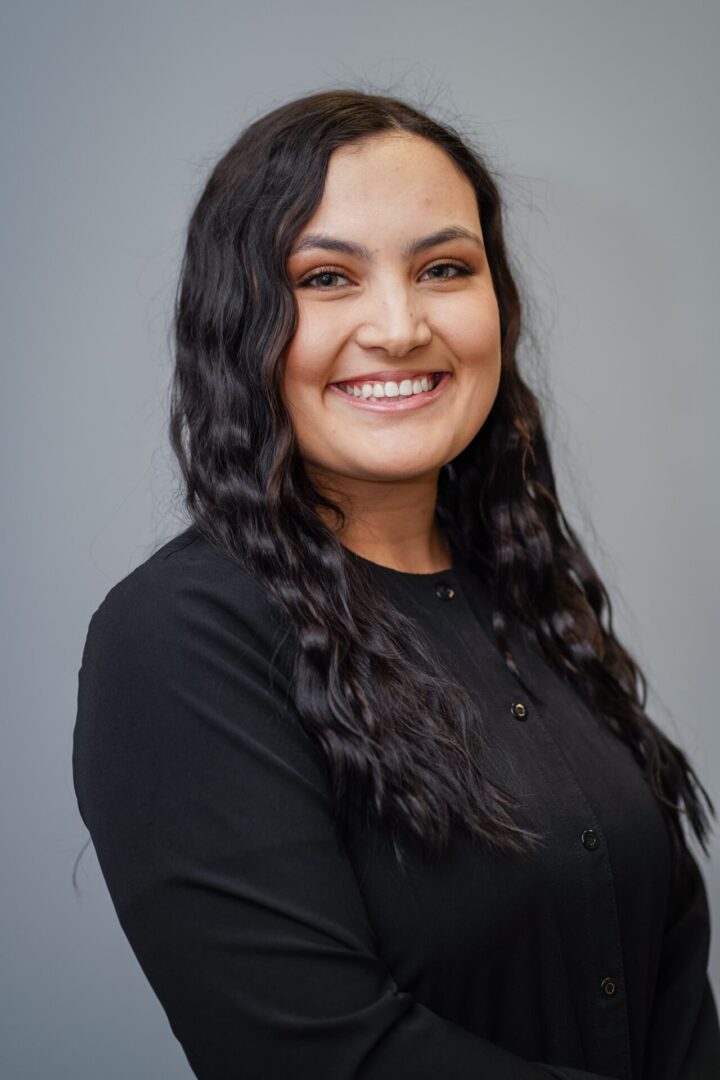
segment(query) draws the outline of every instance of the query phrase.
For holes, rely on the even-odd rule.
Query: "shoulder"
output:
[[[225,643],[240,651],[250,650],[261,656],[275,656],[288,639],[289,624],[285,616],[269,599],[263,587],[250,572],[190,527],[163,544],[110,589],[91,616],[85,650],[105,648],[121,656],[142,648],[143,657],[160,665],[173,655],[179,645],[205,642],[221,651]]]
[[[252,774],[255,757],[245,749],[253,738],[291,759],[310,757],[307,736],[294,709],[292,691],[294,640],[288,622],[270,603],[261,584],[248,571],[200,537],[185,533],[166,543],[111,588],[91,617],[79,670],[74,745],[76,788],[86,822],[94,807],[114,798],[124,805],[129,791],[146,795],[161,789],[176,792],[193,777],[220,775],[233,753],[239,767]],[[307,767],[319,773],[313,760]]]
[[[80,667],[72,755],[73,779],[80,815],[89,830],[116,900],[124,906],[160,874],[175,879],[183,860],[216,858],[218,866],[247,829],[249,845],[258,839],[251,830],[262,827],[264,805],[281,814],[292,796],[301,815],[326,806],[328,797],[324,758],[304,727],[292,696],[290,637],[260,584],[250,573],[203,539],[185,532],[161,547],[110,589],[92,616]]]

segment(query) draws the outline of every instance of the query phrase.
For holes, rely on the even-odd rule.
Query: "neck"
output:
[[[335,532],[341,543],[356,554],[378,564],[406,573],[432,573],[452,568],[452,556],[450,547],[437,522],[436,513],[438,472],[398,482],[364,481],[337,475],[320,477],[316,472],[312,474],[313,484],[340,506],[346,514],[346,527],[339,531],[326,508],[318,508],[323,519]]]

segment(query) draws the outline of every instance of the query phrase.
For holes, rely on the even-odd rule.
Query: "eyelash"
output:
[[[436,278],[433,280],[440,281],[445,281],[452,280],[456,277],[470,276],[476,272],[464,262],[448,260],[434,264],[427,268],[425,272],[441,267],[449,266],[459,271],[458,274],[450,277]],[[304,278],[298,283],[298,287],[306,287],[317,278],[323,276],[328,275],[338,277],[343,277],[347,276],[329,267],[325,268],[321,268],[310,275]],[[324,287],[317,287],[314,291],[330,291],[340,286],[326,286]]]

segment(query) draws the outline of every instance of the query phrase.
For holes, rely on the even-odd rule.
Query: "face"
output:
[[[316,480],[324,479],[333,491],[351,490],[354,484],[401,482],[432,477],[466,447],[484,423],[497,394],[501,371],[499,311],[484,247],[476,197],[470,182],[436,144],[412,134],[381,134],[362,144],[349,145],[332,152],[321,204],[296,241],[286,267],[296,294],[299,322],[284,361],[283,392],[303,458]],[[445,229],[464,234],[430,242],[425,239]],[[351,396],[337,384],[357,384],[360,396]],[[433,389],[438,372],[443,378]]]

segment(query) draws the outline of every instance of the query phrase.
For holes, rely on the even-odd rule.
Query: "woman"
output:
[[[544,1077],[685,1080],[720,1076],[720,1030],[707,968],[710,927],[705,885],[680,823],[682,812],[705,851],[711,802],[685,755],[644,714],[645,678],[612,632],[610,598],[560,509],[539,404],[515,365],[522,311],[503,239],[500,194],[483,160],[458,134],[396,99],[344,90],[294,100],[252,123],[214,168],[190,221],[176,305],[176,361],[170,427],[191,523],[112,589],[91,619],[81,667],[73,759],[77,797],[123,929],[197,1077],[346,1080],[539,1080]]]

